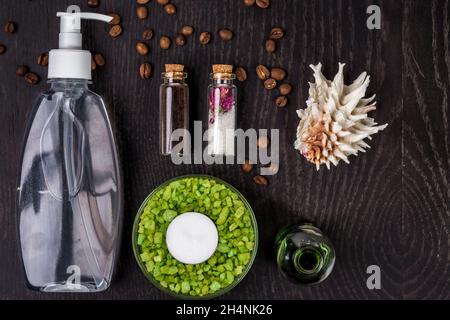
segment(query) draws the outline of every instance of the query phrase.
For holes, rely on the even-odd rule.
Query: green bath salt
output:
[[[253,250],[255,249],[255,231],[253,227],[251,214],[240,195],[223,183],[207,177],[187,177],[175,180],[164,186],[148,198],[139,220],[138,230],[136,242],[138,250],[138,257],[145,266],[148,275],[165,288],[176,294],[180,294],[199,297],[212,294],[233,284],[238,277],[243,273],[251,262]],[[196,212],[204,214],[214,222],[218,232],[218,243],[214,254],[204,262],[196,264],[184,264],[172,257],[166,245],[165,235],[170,222],[178,216],[187,212]]]

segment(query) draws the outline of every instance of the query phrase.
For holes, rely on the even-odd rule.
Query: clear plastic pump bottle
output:
[[[19,233],[22,259],[28,287],[47,292],[90,292],[103,291],[110,285],[119,249],[122,218],[122,185],[117,152],[109,118],[102,98],[88,89],[91,72],[90,66],[91,56],[89,51],[81,50],[80,19],[90,19],[108,22],[112,17],[90,13],[80,13],[78,7],[70,6],[67,12],[57,14],[61,19],[60,48],[50,52],[48,77],[52,87],[39,97],[33,109],[26,133],[22,153],[18,195]]]

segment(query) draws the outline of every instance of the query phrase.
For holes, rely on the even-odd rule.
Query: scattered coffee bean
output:
[[[29,68],[26,66],[25,65],[21,65],[16,68],[16,75],[22,77],[27,73],[29,72]]]
[[[186,43],[186,39],[184,35],[180,34],[176,37],[175,42],[177,46],[184,46]]]
[[[246,160],[242,166],[242,170],[247,173],[251,172],[253,169],[254,165],[248,160]]]
[[[7,33],[14,33],[16,30],[16,24],[14,22],[10,21],[9,21],[5,24],[4,29],[4,31]]]
[[[233,37],[233,32],[230,30],[226,28],[224,28],[219,30],[219,36],[222,40],[227,41],[231,40]]]
[[[146,6],[139,6],[136,10],[136,14],[139,19],[142,20],[146,19],[148,16],[148,10]]]
[[[269,183],[268,179],[266,177],[259,175],[257,175],[253,177],[253,180],[255,184],[260,185],[268,185]]]
[[[104,56],[100,53],[96,53],[94,56],[95,63],[99,66],[104,66],[105,64],[105,60]]]
[[[142,38],[145,40],[151,40],[153,38],[154,32],[152,29],[147,29],[142,32]]]
[[[137,0],[137,3],[140,4],[144,5],[148,3],[149,3],[150,0]]]
[[[164,6],[164,8],[165,12],[169,15],[174,15],[176,12],[176,8],[173,4],[169,3]]]
[[[150,63],[146,62],[146,63],[141,64],[139,68],[139,72],[141,79],[149,79],[151,76],[151,71],[152,71]]]
[[[121,25],[117,24],[118,25],[113,25],[110,30],[109,33],[110,36],[114,38],[118,37],[122,32],[122,28]]]
[[[110,13],[109,16],[111,16],[113,19],[108,23],[111,25],[116,25],[120,24],[121,20],[121,18],[118,14],[114,13]]]
[[[266,66],[262,65],[258,65],[256,68],[256,72],[259,79],[264,80],[268,79],[270,75],[270,71],[269,70]]]
[[[267,41],[266,39],[265,45],[265,49],[268,53],[272,53],[276,51],[276,44],[274,40],[270,39],[268,39]]]
[[[138,42],[136,45],[136,51],[137,51],[139,55],[147,55],[149,52],[149,48],[146,43],[142,42]]]
[[[264,81],[264,85],[265,89],[270,90],[274,89],[275,88],[277,84],[276,80],[272,78],[268,78],[268,79]]]
[[[40,79],[38,75],[32,72],[27,72],[24,76],[26,82],[31,85],[34,85],[38,83]]]
[[[155,1],[160,5],[164,5],[163,6],[169,3],[169,0],[159,0]]]
[[[288,95],[292,90],[292,86],[290,84],[286,83],[280,85],[279,90],[281,95]]]
[[[264,9],[269,7],[270,5],[270,0],[256,0],[256,5],[259,7]]]
[[[284,31],[283,29],[278,27],[275,27],[271,29],[270,35],[270,39],[276,40],[280,39],[284,37]]]
[[[92,8],[95,8],[99,6],[100,2],[99,0],[88,0],[87,3],[88,6]]]
[[[96,61],[95,63],[94,57],[91,57],[91,70],[96,70],[97,66]]]
[[[269,140],[267,136],[260,136],[257,141],[257,144],[258,148],[262,149],[266,149],[267,148],[269,144]]]
[[[47,52],[40,54],[37,59],[37,64],[41,66],[47,66],[48,64],[49,59],[49,55],[48,52]]]
[[[288,102],[288,101],[287,97],[282,95],[283,96],[279,96],[275,99],[275,103],[278,107],[282,108],[286,106]]]
[[[211,40],[211,34],[208,32],[202,32],[199,37],[199,40],[202,45],[204,45],[208,44]]]
[[[254,5],[256,1],[257,0],[244,0],[244,2],[245,6],[250,7]]]
[[[237,80],[241,82],[245,81],[247,78],[247,74],[246,70],[242,67],[237,67],[235,71],[236,77]]]
[[[171,39],[167,36],[161,36],[159,40],[160,48],[163,49],[169,49],[171,45]]]
[[[284,79],[286,75],[286,71],[284,69],[280,68],[272,68],[270,74],[271,74],[271,78],[273,78],[278,81],[282,81]]]
[[[0,55],[2,55],[5,51],[6,53],[6,46],[2,44],[0,44]]]
[[[182,27],[180,33],[181,31],[181,34],[185,36],[189,36],[193,34],[194,30],[192,26],[187,25]]]

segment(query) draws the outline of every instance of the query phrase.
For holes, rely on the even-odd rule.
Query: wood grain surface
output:
[[[132,1],[102,0],[99,9],[89,9],[84,0],[44,0],[20,1],[0,0],[0,25],[11,19],[17,23],[17,33],[8,34],[0,30],[0,42],[8,46],[0,61],[0,299],[165,299],[169,297],[148,283],[135,262],[131,247],[131,227],[137,208],[152,189],[167,179],[187,173],[206,173],[222,178],[237,187],[248,199],[257,215],[261,243],[255,264],[243,283],[222,298],[240,299],[450,299],[450,121],[450,5],[448,0],[382,0],[273,0],[269,9],[246,8],[241,0],[172,0],[178,9],[176,16],[168,16],[154,0],[149,3],[150,16],[142,22],[136,18],[136,3]],[[99,294],[44,294],[26,289],[18,253],[15,209],[16,183],[22,138],[34,98],[48,87],[45,68],[35,64],[39,54],[57,46],[59,25],[55,13],[63,10],[70,4],[78,4],[82,9],[105,13],[116,12],[122,16],[124,34],[114,40],[107,35],[108,27],[96,22],[86,22],[84,30],[84,47],[105,54],[106,66],[95,71],[92,89],[104,96],[115,119],[125,183],[125,211],[122,247],[117,278],[107,291]],[[244,174],[238,165],[176,165],[158,154],[158,88],[164,63],[183,63],[188,70],[194,120],[202,120],[207,109],[205,95],[211,63],[229,63],[245,67],[250,75],[246,83],[238,84],[240,92],[238,123],[241,128],[280,128],[280,170],[265,187],[253,185],[251,175]],[[385,131],[375,136],[367,153],[350,159],[351,164],[317,172],[293,148],[297,123],[296,108],[304,107],[312,74],[308,64],[323,62],[325,75],[331,78],[337,70],[338,62],[346,62],[346,77],[350,80],[367,70],[371,77],[369,93],[377,93],[378,109],[373,114],[378,123],[390,123]],[[285,280],[277,270],[272,248],[275,234],[283,225],[308,220],[322,229],[331,239],[337,250],[336,266],[330,278],[319,286],[301,287]],[[261,63],[285,68],[294,89],[288,107],[278,110],[273,103],[275,93],[265,91],[254,70]],[[194,25],[195,32],[184,47],[159,48],[157,39],[164,34],[174,38],[184,24]],[[268,55],[262,46],[272,26],[281,26],[287,31],[274,54]],[[18,64],[27,64],[43,78],[37,86],[30,86],[14,74]],[[151,27],[157,35],[148,42],[151,48],[149,57],[138,56],[134,48],[144,29]],[[382,30],[368,30],[366,8],[372,4],[380,5],[382,15]],[[366,267],[373,264],[381,266],[382,290],[368,290]],[[149,80],[139,79],[138,66],[145,61],[151,62],[154,76]],[[217,29],[228,26],[236,34],[231,42],[223,42],[217,37]],[[213,42],[206,46],[199,45],[198,36],[201,31],[211,31]]]

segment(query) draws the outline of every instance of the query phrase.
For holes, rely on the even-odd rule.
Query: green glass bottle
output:
[[[335,251],[333,246],[327,237],[317,228],[310,224],[302,224],[300,225],[291,225],[281,230],[276,237],[276,244],[277,264],[281,271],[289,278],[298,283],[307,285],[320,283],[328,277],[334,267],[335,259]]]

